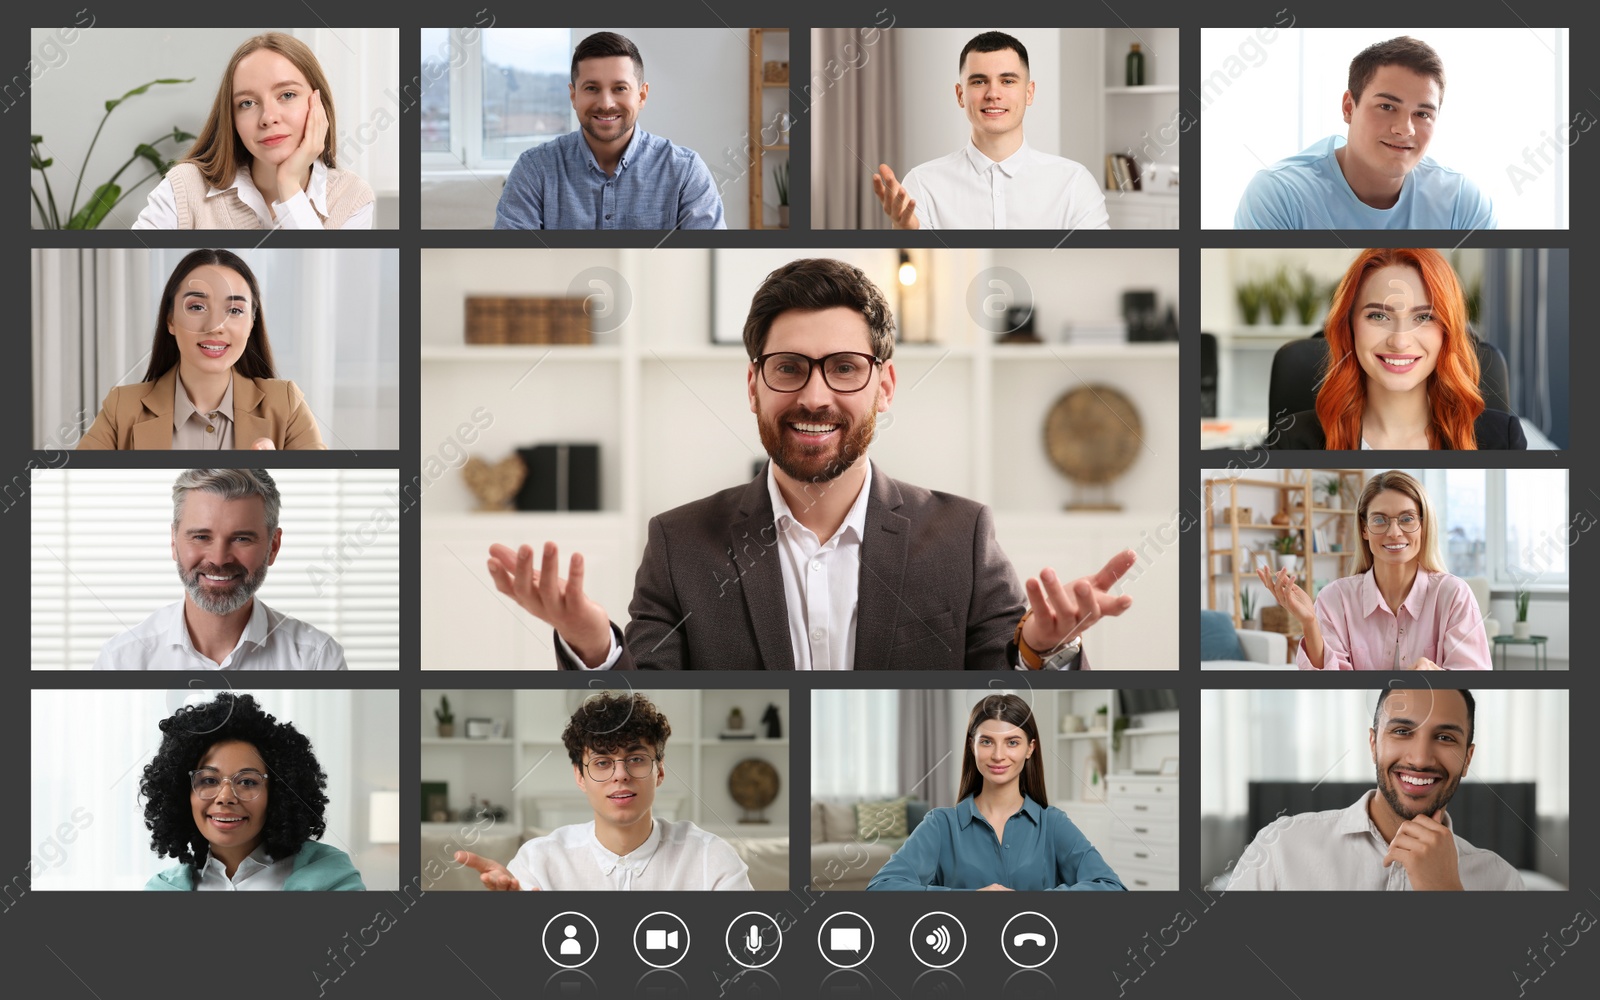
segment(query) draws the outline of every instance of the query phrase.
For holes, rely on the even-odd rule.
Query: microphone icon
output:
[[[756,923],[752,923],[744,939],[744,946],[746,950],[752,954],[758,953],[762,947],[762,941],[759,927]]]

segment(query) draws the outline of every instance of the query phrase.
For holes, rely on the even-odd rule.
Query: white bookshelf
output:
[[[714,324],[736,333],[759,277],[800,252],[756,250],[718,253],[720,309],[713,304],[713,254],[702,249],[422,250],[421,450],[425,483],[420,530],[423,668],[552,669],[551,630],[493,591],[485,566],[489,544],[559,544],[563,576],[573,550],[586,557],[585,590],[623,627],[651,516],[750,480],[755,462],[766,459],[746,392],[747,361],[741,345],[710,342]],[[1153,288],[1163,304],[1178,301],[1177,249],[918,250],[927,319],[918,330],[938,342],[896,344],[897,394],[889,412],[881,416],[871,454],[880,469],[898,479],[986,502],[995,512],[998,540],[1022,579],[1050,565],[1069,578],[1093,571],[1123,547],[1137,548],[1171,521],[1179,499],[1179,351],[1176,343],[1087,346],[1062,343],[1065,325],[1115,322],[1124,288]],[[1126,508],[1114,514],[1065,513],[1074,488],[1051,467],[1043,443],[1043,420],[1058,397],[1084,382],[1111,385],[1139,407],[1147,450],[1113,491]],[[520,447],[558,441],[600,443],[602,511],[570,513],[478,513],[458,467],[468,453],[496,463]],[[623,323],[588,347],[464,345],[464,298],[470,294],[561,295],[591,279],[627,287],[633,306]],[[1100,622],[1088,633],[1095,668],[1177,669],[1177,637],[1148,623],[1176,620],[1179,576],[1176,547],[1158,555],[1153,554],[1134,587],[1135,618]],[[1024,275],[1044,345],[1000,345],[968,315],[967,288],[976,274],[999,266]],[[896,301],[895,250],[806,250],[857,262]],[[462,635],[472,636],[471,657],[462,656]]]
[[[1096,100],[1069,102],[1061,109],[1065,156],[1081,161],[1105,188],[1105,155],[1131,152],[1141,169],[1150,163],[1179,164],[1180,45],[1178,28],[1138,28],[1121,27],[1063,32],[1062,62],[1071,78],[1062,82],[1080,93],[1093,94]],[[1176,191],[1106,191],[1106,203],[1112,229],[1179,229],[1179,196]],[[1139,42],[1145,55],[1145,85],[1126,86],[1125,59],[1132,43]]]
[[[561,734],[577,705],[591,690],[556,691],[431,689],[422,691],[421,782],[443,781],[449,784],[450,808],[466,808],[473,795],[508,808],[510,829],[522,833],[586,820],[591,814],[583,793],[577,787]],[[657,793],[657,815],[689,821],[720,836],[787,836],[789,817],[789,739],[724,740],[720,735],[731,707],[741,707],[747,732],[763,732],[760,720],[768,704],[777,704],[785,734],[792,724],[788,691],[716,690],[657,691],[644,692],[668,719],[672,729],[665,760],[668,776]],[[781,777],[778,797],[764,812],[766,824],[741,823],[742,810],[731,798],[726,781],[734,766],[749,758],[765,759]],[[463,732],[466,717],[496,718],[506,722],[510,736],[496,740],[439,739],[433,713],[442,695],[448,695],[456,716],[456,733]],[[448,834],[458,832],[460,823],[423,823],[423,833]]]

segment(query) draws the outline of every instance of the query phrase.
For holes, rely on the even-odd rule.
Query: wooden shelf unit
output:
[[[1298,575],[1314,598],[1317,561],[1334,566],[1334,578],[1350,575],[1359,546],[1359,532],[1354,508],[1317,506],[1315,500],[1326,493],[1320,487],[1329,475],[1339,477],[1341,502],[1354,502],[1365,482],[1364,469],[1322,469],[1284,470],[1283,479],[1209,478],[1204,481],[1206,531],[1204,546],[1208,608],[1217,609],[1217,578],[1226,576],[1231,580],[1230,612],[1236,629],[1242,622],[1240,595],[1254,569],[1254,550],[1242,546],[1241,531],[1267,531],[1275,536],[1300,535],[1299,551],[1304,566]],[[1241,486],[1276,490],[1275,514],[1287,514],[1288,525],[1255,522],[1239,524],[1238,490]],[[1339,544],[1340,551],[1314,551],[1313,534],[1320,529],[1329,544]],[[1221,506],[1230,516],[1219,525],[1217,518],[1217,502],[1223,489],[1227,491],[1227,503]],[[1216,546],[1214,532],[1217,527],[1229,528],[1229,545]],[[1217,570],[1213,561],[1216,556],[1229,556],[1229,569]],[[1251,558],[1248,570],[1242,567],[1247,555]]]
[[[770,145],[763,145],[763,131],[769,119],[765,111],[767,90],[780,90],[787,96],[789,81],[770,83],[765,80],[764,64],[767,60],[763,37],[768,34],[782,34],[786,39],[782,61],[791,62],[787,41],[789,28],[749,28],[749,125],[747,134],[749,167],[749,229],[754,230],[766,229],[763,199],[767,155],[775,153],[788,154],[790,143],[781,142]],[[778,114],[788,114],[788,101],[784,100]]]

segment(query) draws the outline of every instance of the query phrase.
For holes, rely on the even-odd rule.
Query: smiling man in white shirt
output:
[[[186,592],[183,600],[159,609],[136,626],[106,642],[94,665],[95,670],[346,670],[342,647],[336,640],[312,626],[269,608],[255,596],[279,551],[283,535],[278,523],[282,497],[267,470],[233,469],[194,469],[183,471],[173,486],[172,555]]]
[[[1103,193],[1094,175],[1080,163],[1033,149],[1024,138],[1023,119],[1035,96],[1035,82],[1030,78],[1027,50],[1018,39],[999,31],[987,31],[970,40],[960,54],[955,98],[971,125],[970,141],[955,152],[912,168],[900,181],[888,164],[881,164],[873,178],[874,191],[895,229],[1109,229],[1109,220]]]
[[[463,850],[454,859],[480,872],[480,880],[487,889],[505,891],[528,890],[752,890],[747,865],[727,842],[686,820],[670,821],[653,817],[655,792],[665,780],[665,746],[672,729],[665,716],[642,694],[603,693],[587,699],[572,716],[561,737],[572,763],[574,780],[594,811],[591,822],[566,826],[524,843],[507,866]]]
[[[1468,690],[1385,689],[1380,692],[1368,738],[1378,786],[1347,808],[1284,816],[1264,828],[1238,860],[1228,890],[1367,890],[1412,891],[1519,890],[1526,888],[1516,870],[1494,852],[1476,847],[1455,833],[1446,808],[1467,772],[1474,751],[1475,701]]]

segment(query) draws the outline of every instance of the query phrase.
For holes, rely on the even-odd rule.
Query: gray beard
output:
[[[269,567],[264,561],[258,571],[243,577],[230,594],[213,594],[204,589],[200,581],[201,571],[197,570],[191,575],[185,575],[180,566],[178,573],[191,600],[201,609],[214,615],[225,616],[234,612],[247,605],[264,581]]]

